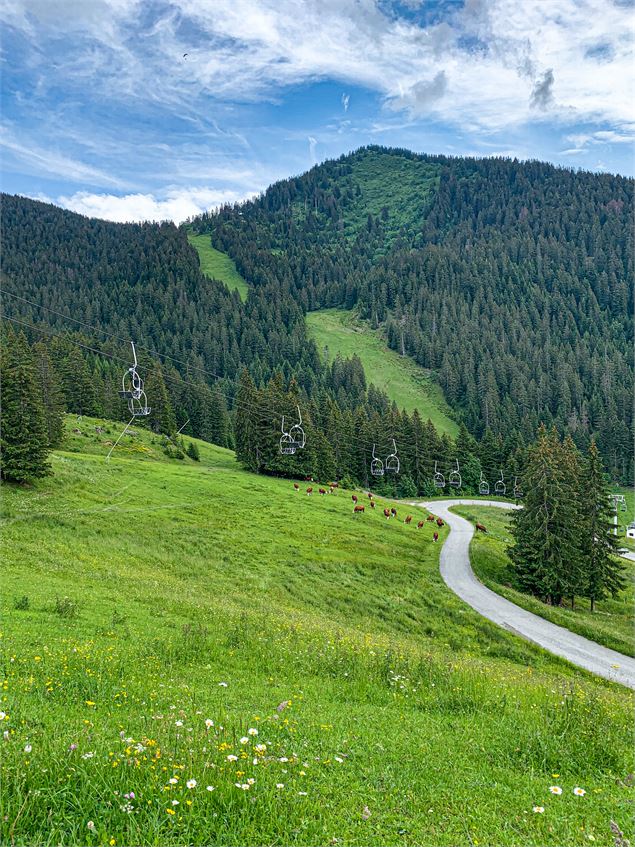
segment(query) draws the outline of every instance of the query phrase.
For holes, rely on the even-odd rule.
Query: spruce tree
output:
[[[591,611],[594,611],[595,602],[609,595],[614,596],[625,587],[624,569],[617,558],[617,542],[612,533],[612,510],[609,499],[609,491],[604,476],[601,457],[594,439],[592,439],[588,451],[582,474],[583,496],[581,506],[584,530],[582,551],[585,577],[584,595],[590,600]]]
[[[260,413],[258,408],[260,404],[259,393],[248,370],[245,368],[241,373],[239,384],[235,399],[235,410],[234,429],[236,444],[236,456],[246,469],[257,472],[261,467],[259,427],[260,423]]]
[[[176,431],[176,420],[163,375],[162,368],[158,361],[154,361],[148,373],[144,388],[147,398],[148,405],[151,411],[147,421],[154,432],[161,433],[170,436],[174,435]]]
[[[35,360],[23,334],[8,333],[1,346],[0,377],[0,472],[3,480],[22,482],[45,476],[51,471],[47,460],[49,448],[45,411],[42,403]]]
[[[528,451],[528,460],[525,475],[526,494],[524,508],[515,513],[512,523],[514,542],[510,554],[519,584],[523,589],[548,600],[553,605],[559,604],[564,596],[570,596],[576,581],[570,560],[578,554],[580,529],[576,514],[578,506],[572,484],[571,458],[566,456],[555,429],[549,432],[541,425],[536,443]]]
[[[39,386],[46,419],[48,447],[52,448],[57,446],[61,443],[63,434],[63,422],[65,409],[63,393],[59,376],[53,365],[46,345],[42,341],[34,344],[33,351],[36,361]]]

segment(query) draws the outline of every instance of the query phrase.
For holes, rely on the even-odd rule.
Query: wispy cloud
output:
[[[343,93],[341,99],[342,104],[345,114],[348,110],[350,99],[350,95],[345,93]]]

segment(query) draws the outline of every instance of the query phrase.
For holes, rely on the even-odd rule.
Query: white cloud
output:
[[[316,164],[317,160],[316,157],[316,153],[317,139],[312,136],[308,136],[309,149],[309,153],[312,164]]]
[[[206,187],[181,188],[169,187],[159,194],[149,193],[140,193],[121,195],[92,193],[81,191],[69,196],[60,196],[54,202],[63,207],[87,216],[120,222],[131,222],[171,220],[178,224],[190,217],[219,206],[225,203],[232,203],[249,197],[232,190],[222,190]]]
[[[341,101],[345,114],[348,110],[350,99],[350,95],[345,93],[343,93],[341,97]]]
[[[168,109],[189,104],[195,111],[198,98],[213,98],[229,102],[276,98],[283,87],[321,79],[333,79],[366,87],[379,93],[392,108],[433,116],[478,131],[491,131],[545,118],[533,105],[549,105],[551,118],[562,122],[603,121],[619,129],[632,115],[633,44],[632,13],[627,6],[603,0],[480,0],[448,6],[447,20],[426,28],[373,0],[234,0],[173,0],[151,26],[141,27],[149,6],[137,0],[7,0],[5,18],[40,39],[48,34],[64,38],[69,28],[67,57],[54,67],[43,67],[43,75],[72,77],[77,85],[93,85],[112,98],[147,99]],[[551,101],[552,73],[558,97]],[[602,45],[602,62],[597,62],[597,45]]]

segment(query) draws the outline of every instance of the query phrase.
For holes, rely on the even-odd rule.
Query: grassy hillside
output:
[[[347,492],[324,497],[295,493],[289,481],[254,477],[239,469],[231,453],[200,443],[201,463],[165,458],[159,440],[142,431],[126,439],[109,464],[104,459],[115,425],[98,434],[88,418],[52,458],[54,475],[32,486],[3,488],[3,632],[6,679],[2,693],[2,844],[307,844],[544,845],[612,843],[609,822],[614,819],[629,834],[626,775],[632,771],[631,694],[579,672],[480,619],[444,587],[438,572],[439,545],[431,542],[432,529],[385,520],[379,510],[355,517]],[[548,792],[554,783],[563,787],[562,797]],[[575,785],[586,789],[585,797],[573,796]]]
[[[589,603],[583,599],[576,599],[575,611],[568,607],[551,607],[515,588],[513,576],[509,569],[509,559],[506,550],[510,538],[509,527],[510,514],[494,507],[462,506],[453,510],[474,522],[479,521],[488,528],[488,536],[476,534],[471,545],[471,557],[474,570],[484,583],[501,595],[534,613],[593,640],[631,656],[635,655],[635,633],[633,629],[633,605],[635,597],[635,563],[623,560],[628,578],[628,588],[614,599],[610,598],[598,602],[594,613],[590,612]]]
[[[448,416],[449,410],[440,389],[425,370],[417,366],[412,359],[402,357],[396,352],[388,348],[378,332],[374,332],[364,323],[356,320],[352,312],[339,309],[327,309],[307,313],[307,323],[309,332],[322,351],[327,346],[329,357],[333,357],[340,353],[344,358],[357,354],[363,363],[367,380],[383,390],[399,407],[411,411],[417,408],[425,421],[429,417],[440,432],[447,432],[454,437],[458,431],[458,425]]]
[[[234,261],[227,255],[211,246],[209,235],[197,235],[188,231],[188,240],[195,248],[199,255],[201,271],[209,277],[223,282],[231,290],[237,290],[243,301],[248,297],[248,285],[244,279],[237,270]]]

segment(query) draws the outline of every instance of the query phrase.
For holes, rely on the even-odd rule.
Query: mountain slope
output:
[[[443,845],[465,843],[529,845],[608,843],[610,819],[629,836],[631,816],[622,778],[632,770],[631,695],[569,667],[482,620],[445,589],[438,571],[439,544],[432,543],[432,528],[384,518],[380,510],[353,516],[349,491],[323,497],[295,493],[290,481],[255,477],[238,468],[232,453],[200,443],[201,463],[166,458],[159,438],[142,430],[125,437],[108,464],[104,458],[117,426],[98,420],[68,418],[65,448],[54,453],[55,475],[29,487],[8,486],[3,490],[3,640],[8,678],[1,696],[3,809],[0,827],[3,843],[180,844],[361,843]],[[562,798],[548,794],[554,781],[565,789]],[[586,789],[586,799],[573,796],[574,785]],[[531,813],[536,803],[546,807],[544,816]]]
[[[275,185],[256,201],[199,218],[193,226],[211,234],[214,245],[232,255],[240,271],[253,286],[282,293],[306,309],[358,306],[361,316],[384,328],[392,348],[405,350],[422,366],[436,372],[447,399],[478,437],[488,429],[507,437],[513,430],[530,439],[541,421],[569,430],[581,447],[595,434],[612,473],[626,481],[632,471],[633,303],[633,248],[630,230],[633,218],[633,180],[606,174],[577,173],[537,162],[418,156],[407,151],[367,148]],[[361,227],[361,208],[367,212],[365,225]]]

